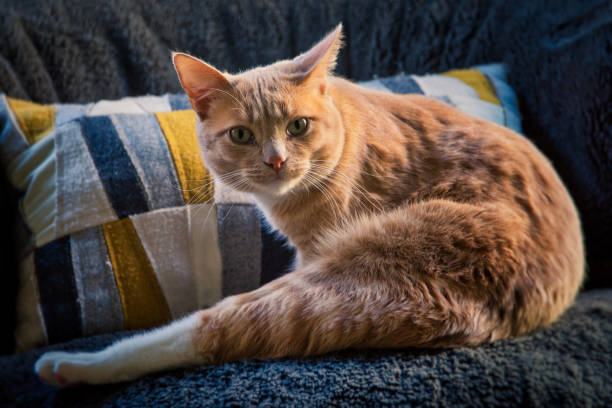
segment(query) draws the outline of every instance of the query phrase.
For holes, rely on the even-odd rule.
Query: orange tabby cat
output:
[[[47,353],[36,363],[36,371],[47,383],[63,385],[79,382],[98,383],[128,380],[152,371],[193,364],[218,363],[240,359],[314,355],[347,348],[455,347],[468,346],[519,335],[554,321],[572,303],[583,278],[584,264],[582,240],[577,212],[564,186],[550,164],[529,141],[509,129],[474,118],[440,102],[417,95],[396,95],[369,90],[332,75],[340,43],[340,26],[310,50],[296,58],[234,75],[220,72],[196,58],[180,53],[172,55],[179,78],[199,118],[197,128],[205,164],[219,181],[252,194],[273,226],[289,237],[299,252],[295,271],[252,292],[227,298],[213,307],[159,329],[122,341],[95,353]]]

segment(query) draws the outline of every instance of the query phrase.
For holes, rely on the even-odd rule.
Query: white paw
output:
[[[41,379],[41,380],[50,385],[57,386],[68,386],[82,384],[95,384],[109,381],[107,373],[102,364],[100,353],[87,353],[49,352],[42,355],[35,364],[34,370]]]

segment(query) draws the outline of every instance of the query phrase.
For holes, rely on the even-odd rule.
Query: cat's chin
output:
[[[277,199],[291,192],[296,186],[299,182],[299,179],[292,179],[288,180],[284,179],[277,179],[271,181],[264,184],[257,184],[257,192],[254,194],[262,194],[273,197]]]

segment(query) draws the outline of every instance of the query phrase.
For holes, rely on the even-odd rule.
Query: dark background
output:
[[[357,81],[404,72],[420,74],[498,61],[506,62],[510,71],[509,81],[518,94],[525,134],[549,157],[567,185],[581,213],[587,248],[588,278],[584,288],[612,287],[612,4],[608,1],[451,0],[417,1],[338,0],[330,1],[172,1],[155,3],[141,0],[83,1],[82,0],[43,1],[4,1],[0,9],[0,90],[10,96],[41,102],[84,102],[138,95],[181,91],[170,61],[169,50],[189,51],[221,69],[233,72],[296,55],[310,46],[339,22],[344,22],[346,40],[336,72]],[[5,315],[1,351],[11,353],[15,295],[17,290],[14,222],[17,218],[17,200],[4,178],[0,183],[0,305]]]

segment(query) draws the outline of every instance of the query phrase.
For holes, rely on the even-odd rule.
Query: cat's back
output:
[[[550,162],[528,139],[508,128],[473,117],[451,106],[431,98],[414,94],[402,95],[379,92],[340,80],[337,84],[341,107],[352,120],[366,125],[357,128],[353,138],[364,144],[366,153],[364,168],[368,175],[362,176],[363,185],[368,186],[379,194],[381,190],[388,191],[388,201],[421,202],[432,200],[445,200],[494,208],[506,208],[510,216],[518,221],[513,224],[514,230],[505,232],[509,239],[518,241],[526,254],[526,269],[539,270],[536,281],[554,298],[573,298],[583,278],[584,260],[582,237],[578,213],[566,188]],[[566,300],[552,299],[550,304],[567,304]],[[554,320],[560,311],[552,310],[548,320]],[[384,189],[377,189],[375,185],[386,184]],[[396,180],[394,185],[387,184],[389,179]],[[526,275],[525,282],[533,278]]]
[[[513,204],[521,201],[523,210],[528,206],[517,197],[525,196],[533,207],[546,208],[548,212],[558,209],[566,219],[578,219],[574,204],[563,183],[550,162],[526,137],[506,127],[474,117],[436,99],[416,94],[391,94],[374,90],[341,80],[336,84],[343,95],[341,103],[345,112],[350,112],[351,120],[360,116],[360,122],[368,126],[357,126],[355,138],[359,138],[366,146],[383,146],[402,158],[404,163],[411,168],[409,177],[421,181],[408,187],[414,191],[426,190],[429,197],[435,196],[441,185],[448,187],[439,191],[440,197],[460,201],[508,201]],[[349,126],[346,133],[352,133]]]

